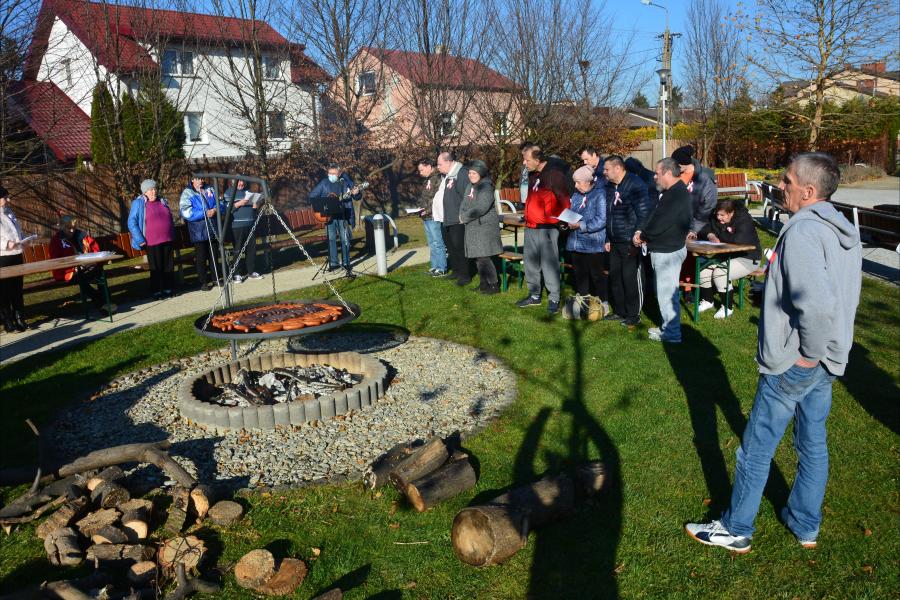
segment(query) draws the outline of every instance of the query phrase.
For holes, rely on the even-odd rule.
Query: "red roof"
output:
[[[9,98],[21,112],[26,122],[44,142],[56,158],[62,162],[72,162],[79,156],[89,158],[91,153],[90,146],[91,142],[90,119],[61,89],[51,82],[37,81],[20,81],[12,83]]]
[[[266,22],[195,13],[88,2],[84,0],[44,0],[37,21],[35,34],[26,64],[26,78],[34,79],[46,47],[54,17],[59,17],[93,54],[101,65],[115,72],[137,72],[158,70],[158,65],[140,42],[154,45],[160,41],[185,41],[215,44],[222,43],[242,44],[255,38],[264,48],[277,48],[296,54],[298,46],[301,55],[304,46],[290,43]],[[305,62],[314,63],[304,56]]]
[[[490,91],[515,91],[518,87],[513,81],[478,61],[469,58],[453,56],[442,53],[427,54],[422,53],[366,47],[365,51],[381,61],[395,71],[418,86],[434,86],[455,89],[464,89],[471,88]]]

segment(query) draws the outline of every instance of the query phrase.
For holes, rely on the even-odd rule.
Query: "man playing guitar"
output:
[[[339,236],[341,245],[342,266],[348,277],[354,277],[350,263],[350,250],[351,224],[355,222],[354,215],[353,200],[358,200],[361,195],[360,186],[356,186],[352,180],[338,165],[330,164],[327,169],[327,176],[320,181],[309,194],[309,200],[320,220],[325,218],[329,253],[329,272],[338,269],[337,241]]]

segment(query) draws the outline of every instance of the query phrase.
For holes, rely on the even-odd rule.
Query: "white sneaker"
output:
[[[718,519],[708,523],[686,523],[685,530],[691,538],[705,545],[716,546],[726,548],[736,553],[746,553],[751,551],[751,539],[743,536],[735,536],[729,533]]]
[[[714,319],[724,319],[732,315],[734,309],[726,309],[725,305],[722,305],[719,309],[714,315]]]
[[[701,313],[713,308],[715,307],[714,303],[704,300],[700,300],[698,307],[698,312]]]
[[[260,274],[256,272],[251,272],[253,273],[249,274],[248,279],[258,280],[264,278]]]
[[[233,281],[236,283],[241,283],[245,280],[244,279],[240,274],[235,274],[233,277]]]

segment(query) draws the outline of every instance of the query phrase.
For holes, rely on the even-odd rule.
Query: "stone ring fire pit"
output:
[[[314,354],[278,352],[233,361],[196,376],[185,379],[178,388],[178,403],[183,416],[198,424],[213,428],[217,432],[240,429],[272,429],[278,426],[300,425],[313,420],[332,418],[353,410],[359,410],[369,406],[382,396],[388,369],[379,360],[353,352]],[[317,398],[246,407],[222,406],[210,401],[218,387],[239,381],[246,371],[263,372],[294,367],[309,367],[313,365],[325,365],[363,376],[362,381],[348,388],[321,395]]]

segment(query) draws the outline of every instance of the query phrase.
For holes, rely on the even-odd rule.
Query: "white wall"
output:
[[[247,76],[248,68],[245,61],[237,59],[236,64],[242,67],[237,78],[231,77],[225,52],[221,49],[194,48],[194,77],[175,76],[163,78],[164,89],[171,100],[182,112],[202,112],[205,135],[202,142],[195,143],[187,142],[184,148],[186,157],[195,159],[243,155],[253,148],[253,134],[250,125],[237,111],[233,105],[236,98],[233,81]],[[125,90],[124,83],[96,62],[88,49],[66,26],[60,19],[56,18],[50,34],[48,49],[42,60],[38,75],[39,80],[51,81],[61,89],[89,116],[93,90],[99,80],[110,80],[111,89]],[[290,82],[290,64],[286,59],[281,62],[281,79],[266,81],[266,94],[269,99],[270,110],[284,112],[289,137],[280,141],[272,141],[276,152],[288,151],[291,137],[305,139],[313,135],[313,104],[316,100],[314,93]],[[71,86],[67,80],[64,65],[66,59],[70,60]],[[155,60],[159,61],[159,55],[152,49],[148,49]]]

